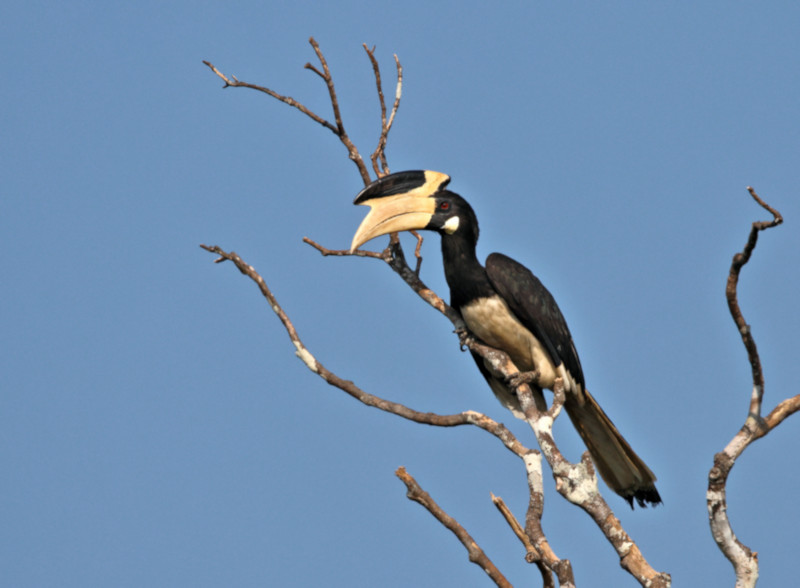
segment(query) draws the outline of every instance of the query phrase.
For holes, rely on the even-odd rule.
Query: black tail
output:
[[[583,391],[586,400],[582,403],[572,395],[568,394],[564,405],[573,424],[586,445],[590,453],[597,470],[607,485],[615,492],[627,500],[632,507],[634,498],[640,507],[646,507],[648,503],[654,506],[662,502],[655,485],[656,477],[644,462],[633,450],[588,391]]]

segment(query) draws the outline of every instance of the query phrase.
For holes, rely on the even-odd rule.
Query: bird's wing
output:
[[[512,259],[500,253],[493,253],[487,259],[485,266],[491,284],[517,318],[544,346],[556,367],[563,362],[567,371],[585,391],[585,384],[579,358],[566,322],[554,298],[533,273],[525,267]]]

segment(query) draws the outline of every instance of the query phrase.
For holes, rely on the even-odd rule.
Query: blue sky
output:
[[[417,299],[387,268],[375,260],[323,258],[301,241],[305,235],[333,248],[345,248],[365,211],[350,204],[362,184],[334,135],[287,107],[246,89],[227,89],[201,62],[205,59],[240,79],[270,86],[330,118],[325,87],[302,65],[315,59],[307,38],[316,36],[333,70],[348,131],[365,154],[375,146],[378,117],[371,71],[361,44],[374,45],[388,83],[396,52],[406,70],[403,100],[387,152],[392,170],[427,168],[451,174],[451,187],[471,201],[481,222],[480,257],[499,250],[527,264],[553,292],[569,322],[591,391],[658,476],[664,507],[635,513],[609,492],[608,500],[655,569],[671,572],[676,586],[731,586],[734,575],[710,538],[705,507],[706,476],[713,459],[743,423],[751,385],[749,366],[722,296],[730,258],[744,245],[751,221],[767,218],[745,191],[750,184],[785,216],[785,225],[762,235],[753,260],[743,271],[740,300],[763,357],[767,410],[797,390],[798,275],[800,10],[795,3],[704,2],[702,6],[626,1],[599,3],[355,2],[24,2],[10,0],[0,7],[4,82],[0,91],[0,236],[3,246],[0,424],[0,576],[8,586],[478,586],[490,584],[454,538],[406,496],[393,471],[402,464],[461,523],[516,586],[537,581],[537,573],[489,500],[493,491],[523,518],[528,491],[520,462],[479,429],[442,430],[421,426],[361,406],[309,373],[251,282],[198,247],[201,242],[235,250],[264,275],[309,348],[328,368],[373,393],[424,410],[448,413],[473,408],[504,422],[531,446],[533,434],[501,409],[458,344],[447,321]],[[748,450],[730,476],[729,510],[737,535],[760,555],[762,586],[784,586],[794,575],[798,472],[798,423],[792,419]],[[556,495],[548,471],[545,528],[556,554],[572,561],[579,586],[634,585],[589,519]],[[446,297],[437,236],[427,238],[422,279]],[[556,431],[564,453],[577,460],[583,446],[563,418]]]

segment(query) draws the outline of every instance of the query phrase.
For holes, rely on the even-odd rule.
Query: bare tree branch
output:
[[[320,76],[326,83],[335,119],[335,125],[321,117],[294,99],[280,94],[266,87],[239,81],[235,76],[227,77],[212,64],[208,61],[203,61],[213,72],[225,82],[225,87],[245,87],[262,92],[290,106],[296,108],[315,121],[332,131],[347,149],[349,158],[354,162],[365,185],[369,184],[371,180],[365,164],[358,150],[347,134],[344,127],[333,81],[327,62],[315,39],[311,37],[309,41],[313,48],[322,67],[321,71],[308,62],[305,67]]]
[[[545,457],[552,469],[558,492],[589,514],[619,555],[622,567],[637,579],[643,586],[664,587],[672,585],[669,574],[658,572],[650,566],[634,541],[624,530],[621,523],[600,493],[591,459],[586,452],[579,464],[572,464],[560,453],[552,436],[552,425],[563,404],[563,385],[557,384],[552,408],[542,416],[536,408],[531,389],[526,383],[517,388],[517,396]],[[408,267],[402,255],[402,250],[391,243],[386,249],[375,257],[382,259],[389,264],[418,295],[449,318],[458,331],[465,332],[461,316],[425,285]],[[463,344],[489,362],[493,371],[507,378],[519,372],[507,354],[478,342],[472,337],[465,337]],[[336,253],[346,255],[345,250]]]
[[[327,62],[318,44],[314,38],[310,37],[309,42],[312,46],[323,69],[323,74],[317,70],[308,62],[305,67],[314,71],[322,77],[327,86],[336,123],[338,137],[348,150],[349,156],[356,164],[366,186],[370,182],[370,178],[363,160],[358,150],[349,137],[345,130],[333,81]]]
[[[541,563],[556,574],[562,586],[574,586],[570,561],[558,559],[548,544],[541,526],[543,499],[541,480],[541,455],[534,450],[525,447],[502,425],[479,413],[468,411],[453,415],[439,415],[415,411],[405,406],[376,397],[361,390],[352,382],[343,380],[325,368],[307,349],[261,276],[235,253],[227,253],[219,247],[200,246],[221,256],[216,261],[231,260],[242,273],[254,280],[286,329],[299,357],[311,371],[365,404],[417,422],[437,426],[475,425],[494,435],[510,450],[523,459],[528,473],[530,500],[524,531],[529,540],[526,544],[527,557]],[[618,552],[622,566],[638,579],[644,586],[669,586],[669,575],[655,572],[647,563],[599,493],[593,467],[587,453],[579,464],[570,464],[559,452],[552,437],[552,423],[563,403],[563,387],[557,392],[551,409],[541,414],[536,409],[531,388],[523,383],[517,391],[529,422],[552,469],[560,493],[587,511]],[[415,253],[417,261],[415,271],[409,267],[397,235],[392,233],[388,247],[381,252],[331,250],[307,238],[303,240],[325,256],[354,255],[382,259],[426,302],[448,318],[461,338],[461,343],[488,361],[497,373],[509,377],[519,372],[505,353],[482,344],[468,334],[461,316],[423,283],[419,276],[422,239],[419,235]],[[229,86],[254,88],[298,109],[336,134],[347,148],[350,158],[354,161],[365,184],[369,183],[369,175],[358,151],[344,130],[334,85],[327,63],[316,41],[311,37],[310,42],[323,69],[307,64],[306,68],[314,72],[326,82],[335,118],[335,125],[320,117],[295,100],[264,87],[242,82],[232,76],[232,81],[208,62],[203,62]],[[379,177],[388,173],[385,152],[387,138],[399,106],[402,87],[402,68],[396,55],[397,83],[393,107],[387,119],[379,68],[373,50],[364,46],[373,67],[381,110],[381,131],[378,145],[371,158],[374,171]],[[552,575],[543,572],[544,582],[552,582]],[[536,556],[528,549],[533,545]]]
[[[621,566],[639,581],[642,586],[666,588],[672,584],[670,574],[655,571],[646,560],[637,545],[624,529],[621,523],[600,493],[593,465],[587,451],[578,464],[570,463],[561,453],[552,436],[553,422],[560,412],[565,398],[563,382],[559,377],[554,384],[554,398],[550,409],[543,414],[538,410],[530,387],[526,384],[517,387],[517,396],[528,423],[534,432],[543,455],[552,469],[557,491],[568,500],[582,509],[591,517],[618,554]],[[510,359],[505,359],[506,365],[502,370],[517,370]]]
[[[556,574],[561,587],[574,587],[575,583],[570,561],[566,559],[559,559],[552,549],[545,535],[541,521],[544,505],[544,499],[543,480],[541,462],[541,454],[538,452],[529,454],[525,459],[529,489],[529,506],[526,514],[525,533],[530,537],[542,563]]]
[[[521,404],[536,435],[539,443],[553,470],[559,492],[585,510],[595,521],[619,554],[621,565],[643,584],[655,587],[669,586],[669,575],[653,571],[599,493],[597,482],[589,456],[585,454],[580,464],[570,464],[560,453],[552,438],[552,423],[560,411],[564,400],[563,384],[557,382],[553,406],[545,413],[541,414],[536,411],[532,393],[527,384],[521,385],[518,390]],[[401,404],[383,399],[361,390],[352,381],[344,380],[324,367],[302,342],[294,326],[263,279],[255,269],[233,252],[227,252],[216,246],[200,245],[204,249],[220,256],[215,262],[232,261],[240,271],[254,281],[282,323],[296,350],[296,354],[308,368],[326,381],[365,404],[419,423],[438,426],[474,425],[494,435],[511,451],[525,462],[531,487],[541,487],[541,483],[532,481],[531,465],[535,452],[521,444],[505,426],[482,414],[471,411],[448,415],[440,415],[416,411]],[[562,583],[568,585],[572,574],[569,562],[556,558],[549,546],[539,523],[532,523],[529,515],[525,525],[533,530],[530,538],[546,565],[556,573]],[[498,373],[510,375],[519,372],[506,354],[466,337],[465,345],[485,358]]]
[[[565,569],[569,571],[569,575],[566,579],[559,576],[560,586],[574,588],[574,581],[572,580],[571,567],[568,561],[561,561],[553,554],[542,533],[543,542],[535,545],[531,537],[537,537],[519,523],[503,500],[503,499],[492,494],[492,501],[498,509],[514,533],[526,549],[526,562],[536,564],[541,574],[544,588],[556,588],[553,576],[553,569],[562,564],[567,564]],[[539,459],[539,477],[541,481],[541,460]]]
[[[510,510],[501,497],[495,496],[492,492],[491,497],[493,503],[504,518],[514,533],[526,549],[526,560],[530,563],[541,561],[535,547],[522,526]]]
[[[513,588],[511,584],[488,557],[464,528],[454,519],[450,516],[423,490],[412,476],[408,474],[404,467],[400,467],[395,473],[404,483],[407,488],[407,495],[409,499],[417,502],[427,509],[431,514],[456,536],[468,551],[470,561],[480,566],[498,586],[505,588]]]
[[[777,405],[764,420],[765,425],[759,432],[756,439],[761,438],[776,427],[788,417],[800,410],[800,394],[786,399]]]
[[[759,355],[750,327],[745,320],[738,302],[738,282],[741,269],[749,260],[756,245],[759,232],[780,225],[783,221],[781,214],[764,202],[749,186],[748,190],[755,201],[774,216],[772,220],[754,222],[743,251],[734,255],[726,286],[726,296],[730,312],[743,341],[751,368],[753,384],[748,413],[744,425],[723,450],[714,456],[714,464],[709,473],[707,504],[712,535],[718,546],[734,567],[737,588],[753,587],[758,579],[758,555],[740,541],[733,532],[727,512],[726,485],[729,474],[737,459],[752,442],[766,435],[786,418],[800,409],[800,394],[782,401],[764,420],[761,416],[764,387],[764,375]]]
[[[315,113],[293,98],[278,93],[267,87],[241,81],[234,76],[227,76],[207,60],[202,62],[225,82],[225,87],[244,87],[262,92],[298,110],[316,122],[333,132],[347,149],[349,157],[356,165],[365,186],[371,181],[367,168],[359,151],[348,135],[345,129],[333,80],[327,61],[316,40],[312,36],[309,41],[320,63],[321,69],[307,62],[304,67],[318,75],[326,84],[334,116],[334,124]],[[389,133],[399,106],[402,93],[403,70],[397,55],[394,56],[397,72],[397,78],[394,103],[387,119],[379,66],[374,54],[375,48],[370,49],[364,44],[364,48],[371,62],[376,81],[381,112],[381,129],[377,146],[371,157],[372,163],[376,176],[380,177],[390,172],[385,155],[385,150]]]
[[[739,276],[742,268],[749,260],[756,245],[759,232],[781,224],[783,219],[779,212],[761,200],[752,188],[748,186],[748,190],[757,203],[770,212],[774,216],[772,221],[753,222],[748,240],[743,251],[734,256],[726,285],[726,297],[731,315],[739,331],[746,349],[751,366],[754,390],[751,400],[749,413],[758,419],[761,415],[761,406],[764,388],[764,378],[761,364],[755,341],[745,320],[738,303],[737,290]]]
[[[390,170],[385,155],[385,150],[388,138],[388,134],[391,128],[400,103],[402,86],[402,67],[396,54],[394,56],[397,69],[397,82],[394,103],[389,117],[387,120],[386,111],[386,105],[383,93],[379,64],[374,55],[375,47],[369,49],[366,44],[362,44],[371,62],[376,83],[381,113],[381,131],[378,144],[375,150],[371,156],[372,165],[376,176],[381,177],[388,174]]]
[[[250,265],[234,252],[227,252],[216,246],[201,245],[200,247],[219,256],[214,263],[230,261],[245,275],[255,282],[264,297],[283,325],[296,350],[296,354],[310,370],[331,385],[337,387],[364,404],[402,417],[418,423],[446,427],[466,425],[474,425],[497,437],[511,452],[520,457],[524,457],[533,450],[523,446],[505,426],[480,413],[469,411],[448,415],[440,415],[433,413],[416,411],[396,402],[388,401],[368,393],[358,387],[351,381],[342,379],[328,369],[310,352],[301,339],[292,322],[260,274]]]
[[[368,393],[357,387],[352,381],[344,380],[328,370],[308,349],[302,341],[291,320],[285,312],[261,275],[234,252],[227,252],[216,246],[200,245],[204,249],[220,256],[214,262],[231,261],[242,273],[254,281],[272,309],[279,318],[296,350],[296,354],[312,372],[318,375],[329,384],[339,388],[364,404],[402,417],[418,423],[439,426],[447,426],[474,425],[488,432],[500,440],[507,449],[524,460],[526,465],[538,463],[539,471],[539,479],[541,479],[541,462],[531,457],[539,453],[522,445],[505,426],[480,413],[470,411],[449,415],[441,415],[416,411],[398,403],[386,400]],[[430,498],[428,503],[418,498],[422,494],[416,493],[412,496],[410,492],[409,496],[426,506],[436,518],[456,534],[470,552],[470,560],[480,564],[500,586],[511,586],[503,576],[485,556],[479,557],[482,552],[462,528],[459,532],[460,525],[450,517],[443,519],[442,512]],[[542,533],[536,537],[537,545],[546,545],[546,539]],[[561,562],[552,554],[549,558],[557,564]],[[332,251],[326,254],[336,255],[343,252]],[[315,244],[325,254],[326,250]]]
[[[212,64],[204,59],[203,63],[209,67],[213,72],[225,82],[224,88],[231,87],[244,87],[260,91],[292,107],[296,108],[313,120],[337,134],[338,134],[338,128],[306,107],[291,97],[282,95],[266,87],[240,81],[235,76],[227,77]]]

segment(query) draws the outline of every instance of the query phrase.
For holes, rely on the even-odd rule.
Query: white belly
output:
[[[506,352],[520,371],[539,371],[539,387],[552,389],[556,377],[564,375],[563,364],[558,371],[539,340],[526,328],[516,318],[503,300],[497,297],[478,299],[461,308],[461,314],[470,331],[487,344]]]

